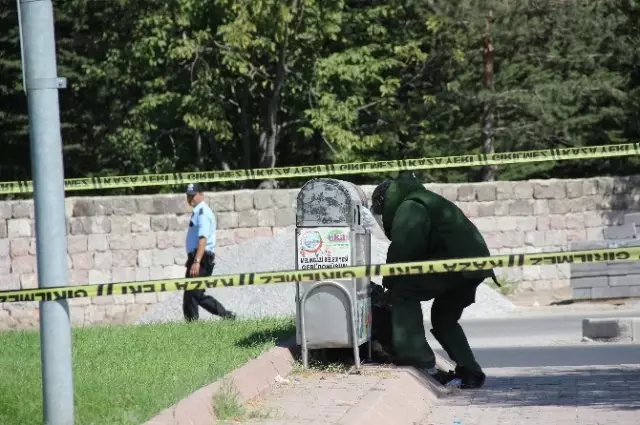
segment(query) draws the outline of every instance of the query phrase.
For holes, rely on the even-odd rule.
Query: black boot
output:
[[[438,332],[432,329],[431,332],[447,354],[456,365],[455,371],[444,372],[440,375],[438,380],[442,385],[446,385],[463,389],[470,389],[479,388],[483,386],[487,376],[480,370],[476,371],[467,369],[463,366],[457,365],[458,359],[455,352],[449,343],[449,339],[456,343],[456,346],[463,349],[463,353],[468,352],[476,365],[473,355],[463,334],[454,331],[461,329],[458,325],[447,335],[449,338],[445,337]]]
[[[455,373],[452,371],[445,371],[438,369],[436,373],[434,375],[430,375],[434,378],[442,385],[445,386],[450,383],[450,382],[456,378]]]
[[[486,379],[486,375],[482,372],[470,371],[461,366],[457,366],[454,375],[454,379],[459,380],[459,385],[455,385],[462,389],[478,389],[484,386]]]
[[[473,371],[475,373],[481,373],[482,369],[477,362],[468,342],[464,332],[458,323],[453,326],[447,327],[445,330],[441,329],[432,329],[431,332],[453,362],[458,366],[463,366],[467,370]]]

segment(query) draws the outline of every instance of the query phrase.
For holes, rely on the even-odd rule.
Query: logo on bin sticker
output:
[[[347,242],[348,240],[348,236],[343,230],[337,229],[329,232],[328,231],[327,237],[330,242]]]
[[[319,231],[310,231],[303,234],[301,238],[301,243],[300,250],[302,255],[310,254],[312,253],[314,254],[320,251],[323,245],[322,238]]]

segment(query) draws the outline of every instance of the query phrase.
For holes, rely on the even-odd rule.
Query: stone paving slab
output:
[[[486,370],[488,377],[486,385],[482,390],[466,391],[457,390],[431,407],[428,415],[421,421],[419,425],[448,425],[458,418],[461,425],[611,425],[640,425],[640,364],[614,366],[519,368],[499,368]]]
[[[266,395],[250,401],[249,406],[269,417],[265,419],[256,419],[243,422],[243,424],[262,425],[370,425],[394,423],[399,424],[415,424],[428,410],[429,406],[437,400],[431,389],[432,382],[420,374],[408,368],[364,367],[361,374],[354,374],[307,371],[289,376],[286,383],[275,385]]]

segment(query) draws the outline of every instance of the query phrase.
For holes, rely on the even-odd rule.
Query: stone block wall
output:
[[[623,224],[624,213],[640,210],[640,196],[637,190],[638,177],[621,178],[596,178],[580,180],[550,180],[463,184],[435,184],[426,186],[456,202],[481,230],[493,254],[526,253],[568,249],[571,242],[603,240],[604,228]],[[70,197],[66,199],[68,246],[69,285],[73,285],[183,277],[185,260],[184,239],[190,212],[183,195],[155,195],[130,197]],[[277,233],[280,229],[295,225],[295,212],[297,189],[285,190],[248,190],[208,193],[207,199],[217,216],[217,245],[223,246]],[[34,210],[32,201],[0,201],[0,290],[37,287]],[[98,323],[130,323],[161,299],[156,293],[71,300],[72,319],[77,326]],[[543,289],[569,285],[570,272],[569,265],[505,269],[498,271],[507,279],[519,282],[522,288]],[[37,303],[11,304],[0,304],[0,327],[7,328],[37,326]],[[374,187],[366,186],[364,190],[369,196]]]
[[[573,299],[606,299],[630,297],[640,297],[640,262],[604,262],[591,264],[571,264],[571,285]],[[623,224],[604,229],[604,241],[579,241],[572,244],[571,248],[575,250],[588,249],[604,249],[630,247],[640,247],[640,241],[637,237],[637,228],[640,224],[640,213],[626,213],[623,219]]]

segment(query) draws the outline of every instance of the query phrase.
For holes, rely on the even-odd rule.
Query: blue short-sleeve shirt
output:
[[[190,220],[186,238],[186,247],[187,253],[195,252],[197,250],[199,238],[204,237],[206,238],[205,250],[209,252],[215,252],[216,226],[216,219],[214,214],[210,207],[205,202],[201,202],[193,208],[192,216]]]

